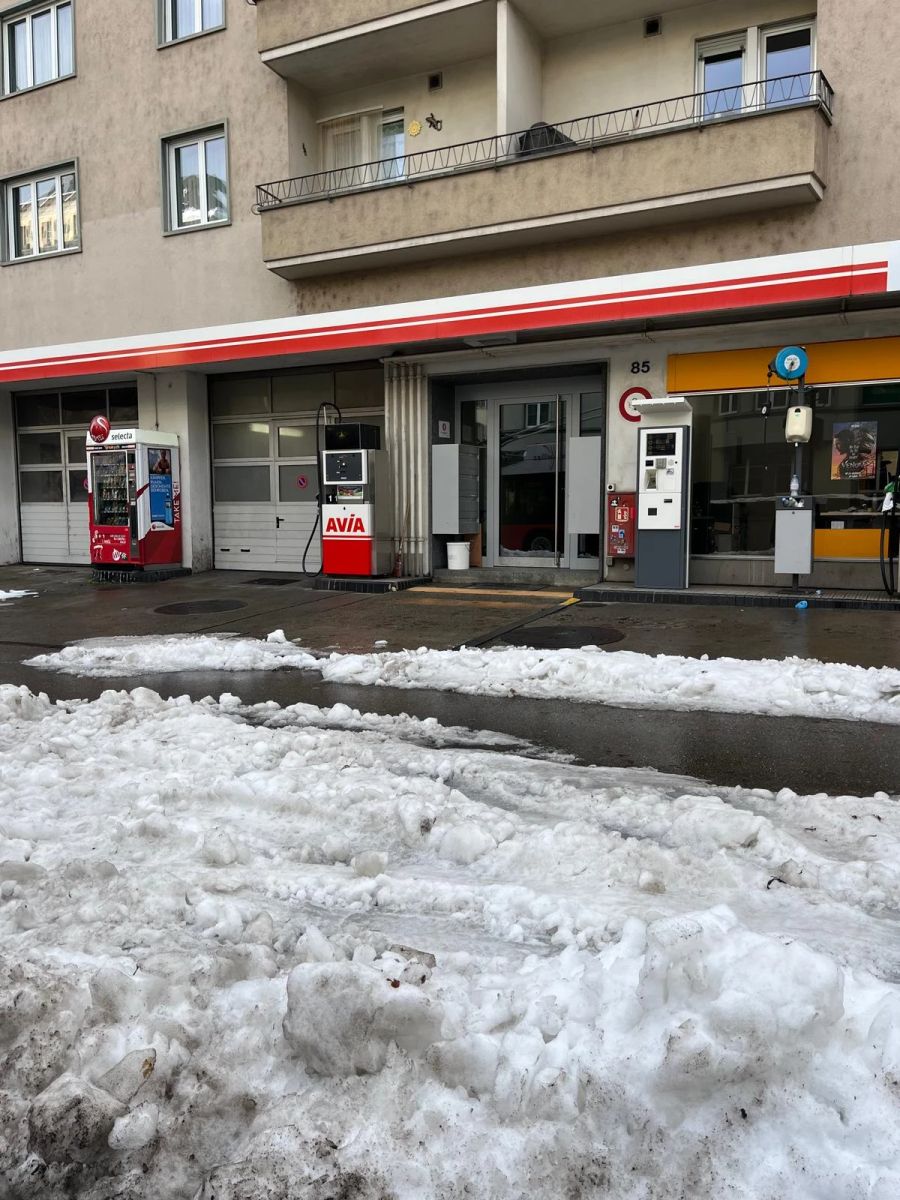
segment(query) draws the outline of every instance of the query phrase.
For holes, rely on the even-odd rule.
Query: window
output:
[[[2,27],[4,90],[8,95],[72,75],[74,71],[73,6],[71,0],[64,3],[39,6],[5,22]]]
[[[229,204],[226,135],[222,126],[205,132],[168,140],[164,143],[167,204],[167,227],[170,232],[223,223],[229,221]]]
[[[166,44],[224,27],[224,0],[162,0],[161,43]]]
[[[534,402],[525,405],[525,416],[524,427],[529,428],[534,428],[549,424],[555,415],[555,404],[551,402]]]
[[[709,118],[741,110],[744,106],[744,94],[746,51],[746,34],[741,34],[730,38],[717,39],[701,44],[699,48],[700,90],[703,94],[703,118]]]
[[[816,92],[812,73],[815,69],[815,21],[807,20],[763,28],[754,25],[736,33],[699,42],[697,46],[697,89],[702,95],[700,117],[713,120],[724,115],[807,102]]]
[[[766,31],[763,35],[762,44],[763,74],[766,81],[766,107],[775,107],[787,105],[809,98],[812,92],[812,27],[808,24],[791,28]]]
[[[360,113],[352,114],[321,122],[322,159],[325,170],[334,172],[339,176],[335,186],[358,186],[368,183],[377,183],[404,177],[405,135],[404,109],[383,110],[377,109]]]
[[[80,237],[77,195],[77,181],[74,165],[7,182],[3,191],[6,220],[5,252],[7,260],[19,260],[80,249]]]

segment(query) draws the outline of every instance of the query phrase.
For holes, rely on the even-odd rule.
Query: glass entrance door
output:
[[[565,523],[566,507],[566,435],[567,397],[556,393],[498,402],[496,409],[496,431],[495,444],[497,479],[495,542],[497,563],[562,567],[569,566]]]

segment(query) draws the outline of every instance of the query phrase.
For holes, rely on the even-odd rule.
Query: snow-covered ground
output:
[[[29,596],[35,596],[39,593],[28,590],[6,590],[0,589],[0,603],[17,599]]]
[[[793,657],[783,660],[707,659],[620,651],[606,652],[598,648],[543,650],[517,648],[401,651],[317,657],[287,640],[279,629],[266,640],[218,635],[93,639],[30,659],[27,665],[78,675],[130,679],[141,675],[201,670],[266,671],[295,668],[319,671],[326,682],[433,689],[483,695],[556,698],[629,707],[716,711],[780,716],[795,715],[900,724],[900,670],[827,663]]]
[[[0,1194],[22,1200],[188,1200],[438,1200],[576,1200],[897,1200],[900,1182],[900,800],[715,789],[695,781],[532,758],[521,744],[403,717],[361,716],[348,709],[163,699],[143,688],[60,705],[7,685],[0,700]]]

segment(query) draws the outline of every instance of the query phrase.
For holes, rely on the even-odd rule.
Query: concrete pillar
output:
[[[404,574],[409,575],[429,575],[431,570],[430,504],[430,435],[428,389],[421,365],[399,362],[386,363],[385,398],[385,425],[386,447],[390,455],[393,490],[393,526],[396,551],[402,555]]]
[[[0,390],[0,565],[21,562],[21,553],[15,444],[15,431],[11,393]]]
[[[502,134],[524,130],[543,118],[542,71],[542,50],[539,37],[510,0],[499,0],[497,14],[497,134]]]
[[[143,373],[138,375],[139,426],[143,429],[156,429],[178,435],[180,451],[183,549],[183,565],[195,572],[213,569],[213,551],[210,446],[206,377],[189,372]]]

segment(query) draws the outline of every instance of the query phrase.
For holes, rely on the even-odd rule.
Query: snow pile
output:
[[[78,642],[60,651],[31,658],[26,665],[86,676],[127,678],[174,671],[309,669],[319,671],[326,682],[438,690],[506,697],[557,698],[619,706],[830,718],[900,724],[900,670],[827,663],[793,657],[783,660],[707,659],[620,651],[606,652],[598,648],[540,650],[516,648],[408,651],[316,657],[286,640],[280,629],[266,640],[221,636],[118,638]]]
[[[61,704],[8,685],[0,688],[0,1191],[21,1200],[176,1200],[271,1200],[276,1197],[436,1200],[448,1197],[645,1200],[839,1196],[843,1200],[893,1200],[900,1192],[900,803],[884,794],[860,798],[716,788],[651,772],[589,768],[480,748],[493,739],[406,718],[367,717],[348,709],[163,699],[146,688]]]
[[[29,590],[4,590],[0,589],[0,603],[7,601],[13,600],[28,596],[37,596],[39,593]]]

